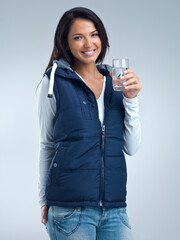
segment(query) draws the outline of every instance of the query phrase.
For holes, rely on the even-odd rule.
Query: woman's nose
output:
[[[88,48],[92,46],[92,42],[91,39],[87,38],[86,37],[84,44],[84,46]]]

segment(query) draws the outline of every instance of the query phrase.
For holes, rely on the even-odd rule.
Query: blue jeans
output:
[[[44,224],[47,230],[49,236],[51,240],[112,240],[132,240],[132,233],[128,218],[126,211],[126,208],[115,208],[93,207],[68,207],[50,206],[48,212],[48,221]]]

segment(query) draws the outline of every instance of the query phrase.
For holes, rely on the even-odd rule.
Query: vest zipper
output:
[[[105,130],[105,126],[104,123],[101,129],[101,148],[102,152],[101,157],[101,172],[100,187],[100,196],[99,205],[102,206],[103,204],[102,199],[103,199],[104,183],[104,142]],[[81,83],[83,83],[84,87],[85,85],[88,90],[89,88],[89,90],[92,94],[96,103],[96,106],[98,110],[98,107],[96,97],[93,91],[88,87],[86,83],[82,81],[80,77],[78,76]],[[101,125],[100,119],[99,122]],[[105,113],[104,116],[105,118]],[[104,94],[105,96],[105,93]]]
[[[101,178],[100,182],[101,180],[100,187],[100,198],[99,205],[101,206],[103,205],[102,201],[103,199],[104,183],[104,145],[105,129],[105,125],[102,126],[101,135],[101,148],[102,152],[101,157]]]

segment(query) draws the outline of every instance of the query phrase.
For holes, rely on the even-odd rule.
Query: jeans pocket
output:
[[[80,224],[81,218],[81,208],[77,207],[63,207],[53,206],[53,220],[56,227],[55,230],[57,235],[59,231],[63,233],[68,236],[75,232],[78,228]]]
[[[124,225],[130,229],[131,229],[131,225],[130,225],[128,216],[126,212],[126,207],[124,208],[119,208],[119,214],[121,221]]]

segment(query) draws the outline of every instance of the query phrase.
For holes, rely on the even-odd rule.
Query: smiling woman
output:
[[[85,8],[74,8],[64,13],[59,22],[56,31],[54,39],[54,46],[50,60],[46,69],[46,72],[50,66],[51,67],[54,59],[64,58],[70,65],[74,66],[74,57],[68,45],[69,43],[72,47],[72,40],[77,41],[86,40],[86,44],[89,44],[90,39],[98,39],[101,43],[101,51],[96,56],[95,63],[102,63],[107,51],[109,47],[109,43],[106,31],[102,21],[94,12],[89,9]],[[85,47],[84,51],[87,52],[91,49]]]
[[[56,30],[52,54],[41,84],[38,99],[38,109],[41,134],[41,145],[39,163],[39,191],[42,221],[47,229],[50,239],[55,240],[77,239],[82,240],[108,239],[119,240],[132,240],[131,228],[126,210],[126,185],[127,179],[126,164],[124,152],[132,156],[138,149],[140,142],[140,127],[137,98],[131,99],[126,98],[121,92],[115,92],[112,87],[111,66],[102,63],[109,45],[105,28],[99,17],[89,9],[80,7],[71,9],[65,13],[60,20]],[[131,77],[135,75],[131,69]]]
[[[101,40],[98,34],[98,32],[93,22],[89,20],[81,18],[77,18],[71,26],[68,36],[68,45],[67,50],[70,50],[73,56],[73,61],[74,65],[74,69],[81,68],[81,64],[88,64],[92,63],[93,64],[93,66],[101,52]]]
[[[93,22],[87,19],[79,18],[77,18],[72,24],[69,31],[68,35],[67,44],[68,42],[67,50],[69,50],[73,56],[73,66],[75,70],[75,71],[80,73],[80,69],[82,69],[82,64],[84,67],[93,68],[96,70],[98,69],[94,68],[95,65],[94,64],[98,58],[101,52],[102,47],[101,46],[101,40],[98,34],[98,32]],[[98,76],[99,72],[97,71]]]

